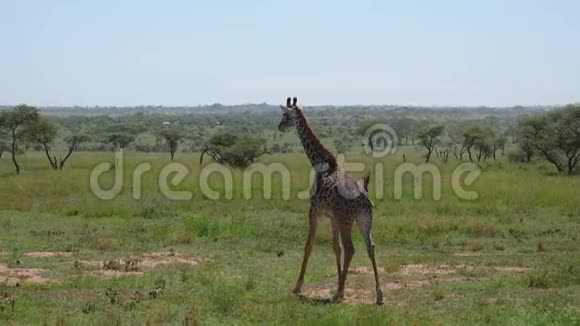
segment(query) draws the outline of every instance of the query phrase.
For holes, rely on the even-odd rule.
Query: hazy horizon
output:
[[[88,109],[103,109],[110,108],[127,109],[151,107],[156,108],[206,108],[216,105],[220,105],[224,107],[251,106],[259,106],[263,105],[272,106],[276,110],[281,103],[265,103],[234,103],[230,104],[218,103],[213,103],[190,105],[186,104],[182,105],[145,104],[131,105],[47,105],[27,103],[9,104],[4,104],[0,103],[0,108],[8,108],[23,104],[28,105],[32,105],[41,109],[73,109],[77,108]],[[564,107],[568,105],[573,105],[579,103],[572,102],[563,104],[529,105],[492,106],[482,105],[425,105],[393,104],[388,103],[378,104],[328,104],[302,105],[306,108],[341,107],[379,107],[402,108],[431,109],[507,109],[511,109],[520,107],[525,108],[546,108],[544,107],[555,108]]]
[[[0,103],[4,105],[23,103],[40,106],[191,106],[220,104],[267,103],[277,106],[288,96],[298,96],[305,106],[334,105],[378,105],[456,107],[556,106],[580,102],[580,22],[577,18],[580,2],[569,0],[552,1],[496,0],[477,2],[447,0],[438,2],[409,1],[403,3],[372,1],[349,2],[323,1],[313,3],[303,0],[279,3],[258,0],[245,2],[219,1],[209,3],[136,1],[85,3],[71,1],[45,2],[36,0],[0,4],[0,34],[4,51],[0,51]]]

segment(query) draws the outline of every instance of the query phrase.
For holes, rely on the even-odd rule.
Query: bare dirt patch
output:
[[[412,288],[416,288],[447,283],[472,282],[481,280],[481,278],[459,277],[454,278],[433,279],[421,280],[397,280],[386,282],[383,288],[390,289]]]
[[[399,266],[396,272],[390,273],[389,279],[380,281],[383,289],[384,290],[409,289],[432,286],[443,284],[480,281],[487,279],[484,277],[470,277],[450,275],[463,271],[470,271],[478,269],[495,271],[516,273],[528,271],[529,267],[517,266],[477,266],[465,264],[450,265],[446,264],[438,265],[416,264],[408,264]],[[371,288],[356,288],[356,282],[353,288],[349,288],[345,289],[345,296],[342,302],[348,304],[373,304],[375,301],[375,291]],[[329,303],[336,289],[334,285],[321,285],[304,289],[303,298],[308,301],[314,302]],[[373,274],[373,269],[365,266],[352,267],[349,271],[350,274]],[[380,275],[385,275],[385,268],[378,268]],[[436,277],[440,275],[449,275],[444,277]],[[336,274],[328,276],[336,278]],[[392,279],[400,277],[402,279]]]
[[[187,256],[179,253],[171,252],[154,252],[152,253],[145,254],[140,257],[141,261],[142,259],[141,265],[146,269],[152,269],[158,266],[163,265],[171,265],[178,264],[194,266],[204,261],[202,258],[193,256]]]
[[[185,265],[194,266],[204,261],[203,258],[181,254],[171,251],[166,252],[158,252],[146,253],[141,255],[128,257],[120,259],[106,260],[79,260],[74,264],[79,268],[89,268],[88,274],[109,277],[131,276],[142,275],[146,272],[154,269],[160,266],[169,265]]]
[[[382,281],[381,284],[384,291],[389,290],[409,288],[417,288],[430,286],[447,283],[473,282],[481,280],[480,278],[459,277],[455,278],[418,280],[400,280]],[[373,288],[364,289],[360,288],[345,288],[345,295],[342,303],[355,305],[364,304],[375,304],[375,292]],[[315,302],[322,302],[329,303],[336,290],[336,288],[332,286],[314,286],[316,287],[305,288],[302,296],[308,300]]]
[[[442,275],[455,273],[459,270],[470,270],[474,267],[470,265],[459,264],[461,265],[438,265],[436,266],[421,264],[402,265],[398,274],[403,275],[415,275],[436,274],[440,274]]]
[[[98,277],[111,278],[121,277],[132,276],[140,276],[144,275],[144,272],[133,271],[115,270],[106,270],[102,269],[104,270],[92,270],[87,272],[88,275],[90,275]]]
[[[45,283],[56,282],[56,280],[41,275],[49,271],[48,270],[39,268],[10,268],[4,264],[0,264],[0,284],[7,286],[20,286],[23,282],[38,283]]]
[[[439,275],[444,275],[456,273],[460,271],[470,271],[477,268],[486,269],[491,269],[496,271],[509,272],[524,272],[529,270],[529,267],[517,266],[477,266],[464,264],[452,265],[445,265],[447,264],[439,265],[415,264],[410,264],[406,265],[401,265],[398,271],[391,275],[413,276],[434,274]],[[373,272],[371,268],[363,266],[351,268],[348,273],[355,274],[372,274]],[[379,274],[384,274],[384,269],[382,268],[378,268]]]
[[[34,252],[30,252],[24,253],[24,256],[36,258],[41,258],[60,257],[68,257],[72,256],[72,253],[70,252],[47,251],[46,251],[36,251]]]
[[[474,267],[470,265],[461,264],[457,265],[440,265],[412,264],[406,265],[401,265],[397,272],[390,274],[397,275],[410,276],[417,275],[438,274],[443,275],[455,273],[460,270],[472,270]],[[371,274],[373,273],[372,269],[364,266],[360,266],[349,270],[349,273],[354,274]],[[384,273],[384,269],[379,266],[378,270],[380,274]]]

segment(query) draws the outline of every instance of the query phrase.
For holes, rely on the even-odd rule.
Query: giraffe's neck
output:
[[[336,159],[321,143],[310,127],[302,111],[298,111],[298,121],[296,128],[306,154],[313,167],[317,168],[321,168],[323,164],[328,164],[325,168],[327,172],[333,172],[337,167]]]

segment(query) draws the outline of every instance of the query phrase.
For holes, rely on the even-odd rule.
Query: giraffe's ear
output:
[[[284,113],[288,112],[288,108],[282,105],[280,105],[280,107],[283,113]]]

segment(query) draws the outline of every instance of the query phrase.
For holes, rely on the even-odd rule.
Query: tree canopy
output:
[[[540,116],[529,117],[521,121],[519,125],[519,132],[520,142],[525,146],[529,146],[541,157],[552,164],[559,173],[575,174],[577,165],[580,160],[580,105],[572,105],[560,110],[550,112]]]
[[[200,165],[203,161],[204,154],[210,155],[216,163],[227,164],[234,167],[245,167],[252,163],[255,159],[264,154],[268,153],[265,140],[259,137],[248,135],[239,135],[225,132],[215,135],[209,139],[200,157]]]
[[[165,129],[160,132],[160,136],[164,138],[169,148],[171,159],[172,161],[174,158],[174,156],[177,150],[179,143],[183,138],[183,136],[182,131],[174,128],[168,128],[170,129]]]
[[[426,128],[419,132],[418,137],[420,144],[427,149],[427,153],[425,157],[427,163],[429,162],[433,151],[437,145],[441,142],[441,136],[444,130],[444,126],[439,125],[435,126]]]
[[[20,168],[16,156],[19,151],[21,146],[29,139],[27,128],[31,125],[36,123],[39,118],[38,110],[34,107],[23,104],[21,104],[10,110],[0,112],[0,127],[5,129],[8,136],[6,148],[11,154],[16,173],[20,175]]]

